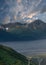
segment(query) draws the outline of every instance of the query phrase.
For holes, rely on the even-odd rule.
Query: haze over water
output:
[[[46,39],[42,40],[32,41],[28,41],[16,42],[3,42],[5,43],[0,42],[1,45],[4,45],[12,48],[18,52],[26,56],[36,55],[41,54],[46,54]]]

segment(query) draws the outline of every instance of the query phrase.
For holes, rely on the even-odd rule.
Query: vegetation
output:
[[[18,53],[10,48],[0,45],[0,65],[27,65],[28,64],[27,61],[26,57]]]
[[[40,55],[42,56],[38,56],[32,57],[29,61],[29,57],[28,59],[24,56],[10,48],[5,46],[0,45],[0,65],[46,65],[46,56],[44,55],[45,56]]]

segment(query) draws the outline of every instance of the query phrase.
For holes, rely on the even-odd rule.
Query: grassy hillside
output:
[[[29,61],[29,57],[27,61],[27,58],[19,53],[8,47],[0,45],[0,65],[39,65],[40,62],[40,65],[46,65],[46,55],[41,56],[43,55],[37,56],[32,57]]]
[[[0,45],[0,65],[27,65],[28,64],[27,61],[26,57],[18,53],[10,48]]]

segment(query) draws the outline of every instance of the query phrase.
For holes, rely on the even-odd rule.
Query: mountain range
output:
[[[27,41],[32,40],[45,39],[46,39],[46,23],[42,22],[44,21],[38,20],[36,20],[28,24],[26,23],[23,24],[18,22],[14,23],[11,23],[3,25],[4,24],[0,25],[0,41],[25,41],[29,40]]]

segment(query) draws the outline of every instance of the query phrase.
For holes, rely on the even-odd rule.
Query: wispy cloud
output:
[[[2,17],[3,20],[6,20],[6,22],[11,22],[11,18],[13,22],[17,20],[24,20],[25,17],[32,18],[33,19],[33,17],[43,13],[46,12],[46,0],[0,0],[0,21]],[[3,18],[4,17],[4,18]],[[9,18],[10,18],[10,19]],[[9,21],[8,21],[9,20]],[[3,21],[2,22],[3,22]]]
[[[22,0],[17,0],[18,3],[21,3]]]

